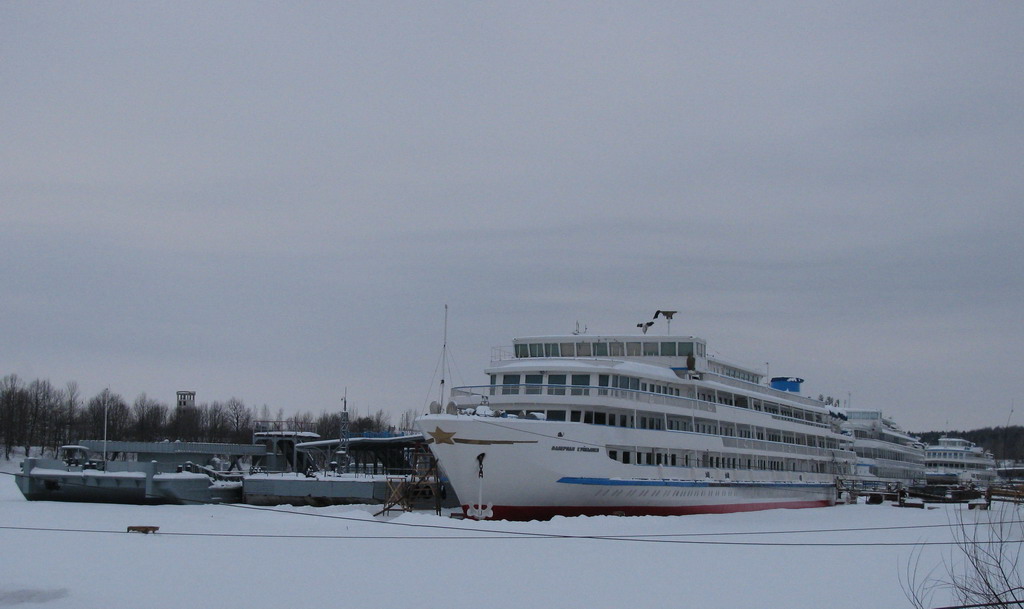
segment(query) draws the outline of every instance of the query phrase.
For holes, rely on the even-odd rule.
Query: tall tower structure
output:
[[[177,391],[177,407],[195,407],[195,401],[196,391]]]

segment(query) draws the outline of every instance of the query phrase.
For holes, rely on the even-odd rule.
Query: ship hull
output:
[[[450,415],[429,415],[418,420],[433,451],[458,496],[467,517],[518,520],[547,519],[555,516],[606,515],[675,515],[742,512],[768,509],[824,507],[836,504],[835,477],[824,474],[721,468],[625,464],[610,458],[608,446],[644,446],[656,441],[698,451],[721,450],[722,438],[705,434],[671,433],[557,422]]]

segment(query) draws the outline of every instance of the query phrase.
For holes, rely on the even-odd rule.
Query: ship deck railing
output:
[[[453,388],[451,393],[452,397],[478,397],[485,398],[489,401],[491,397],[503,398],[513,396],[517,405],[528,405],[533,404],[539,407],[549,407],[553,402],[551,398],[590,396],[629,400],[637,402],[675,407],[710,413],[717,413],[719,407],[753,410],[749,408],[727,404],[717,404],[689,397],[670,395],[631,389],[584,385],[506,384],[464,386]],[[806,419],[787,416],[762,410],[756,411],[767,414],[776,420],[790,422],[825,429],[830,428],[829,424]],[[537,396],[532,402],[529,396]]]

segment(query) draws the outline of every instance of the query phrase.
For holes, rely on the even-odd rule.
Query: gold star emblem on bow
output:
[[[436,425],[434,431],[428,431],[428,433],[434,440],[438,444],[454,444],[452,438],[456,432],[447,432],[443,431]]]

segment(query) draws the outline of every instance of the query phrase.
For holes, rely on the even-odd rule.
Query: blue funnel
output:
[[[805,380],[801,378],[791,377],[773,377],[771,380],[770,386],[774,389],[788,392],[799,393],[801,389],[801,385]]]

